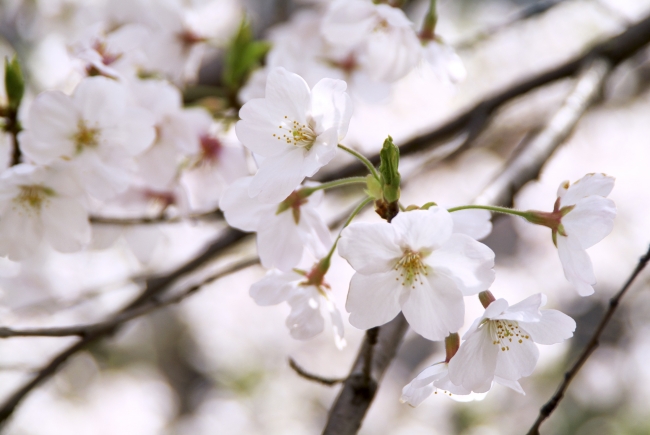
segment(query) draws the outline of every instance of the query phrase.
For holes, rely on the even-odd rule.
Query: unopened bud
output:
[[[460,345],[460,338],[458,333],[452,333],[445,338],[445,343],[446,357],[445,362],[449,362],[451,360],[458,350]]]
[[[487,308],[490,304],[496,300],[493,294],[488,290],[484,291],[483,291],[478,294],[479,299],[484,308]]]

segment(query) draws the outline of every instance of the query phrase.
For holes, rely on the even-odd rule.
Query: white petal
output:
[[[0,218],[0,255],[7,255],[10,260],[17,261],[23,260],[33,254],[38,248],[41,242],[43,235],[43,226],[37,211],[19,206],[14,207],[8,207]]]
[[[345,137],[353,111],[352,101],[345,91],[347,86],[345,81],[326,78],[319,81],[312,90],[311,112],[310,115],[320,129],[328,129],[334,127],[336,132],[337,141],[341,140]]]
[[[261,203],[255,198],[251,198],[248,194],[248,190],[252,177],[243,177],[234,182],[224,193],[219,203],[219,208],[224,211],[224,216],[229,225],[245,231],[257,231],[265,218],[274,214],[278,205],[265,204]]]
[[[517,380],[522,377],[529,376],[533,371],[539,357],[539,350],[531,338],[521,338],[513,337],[511,341],[507,340],[497,345],[498,349],[497,364],[495,374],[500,377],[511,380]],[[503,350],[504,346],[506,350]]]
[[[473,239],[480,240],[488,236],[492,230],[491,213],[487,210],[479,210],[469,209],[450,213],[453,221],[453,232],[467,235]]]
[[[432,207],[428,210],[415,210],[398,214],[392,221],[391,225],[393,225],[399,235],[400,243],[414,251],[424,251],[429,252],[440,247],[448,240],[451,235],[453,226],[453,221],[450,215],[446,210],[439,207]]]
[[[525,393],[518,381],[514,380],[505,379],[495,375],[494,380],[495,382],[502,385],[512,389],[513,390],[523,395],[525,395]]]
[[[325,305],[327,310],[330,314],[332,326],[333,331],[335,340],[335,344],[338,349],[341,350],[346,346],[346,342],[344,338],[344,326],[342,317],[340,312],[336,306],[329,300],[325,300]]]
[[[497,319],[504,319],[525,322],[537,322],[543,318],[539,308],[546,303],[546,298],[543,294],[539,293],[529,297],[518,303],[509,307],[503,314],[490,318]]]
[[[409,324],[417,333],[430,340],[442,340],[452,332],[456,332],[462,327],[464,316],[464,304],[462,295],[453,281],[444,276],[437,276],[431,273],[420,282],[414,282],[401,299],[402,311]]]
[[[91,234],[91,230],[86,209],[76,200],[69,198],[54,198],[46,204],[41,212],[41,216],[44,228],[44,235],[55,250],[67,253],[77,251],[90,242]]]
[[[488,289],[494,280],[495,274],[493,269],[494,263],[494,252],[485,245],[463,234],[452,234],[440,249],[435,250],[430,256],[425,258],[425,262],[438,274],[443,274],[455,281],[465,297]]]
[[[422,387],[435,381],[447,375],[448,371],[447,364],[444,362],[440,362],[432,365],[426,368],[415,377],[412,381],[413,386],[418,387]]]
[[[135,107],[125,108],[124,117],[120,125],[124,139],[122,146],[132,155],[136,155],[147,149],[154,141],[156,134],[154,126],[155,120],[153,116],[149,111]]]
[[[280,66],[270,70],[267,80],[265,98],[268,100],[274,111],[293,120],[304,123],[306,119],[306,115],[310,108],[311,97],[309,87],[305,81],[298,75],[288,71]]]
[[[557,240],[558,253],[562,264],[565,276],[570,283],[574,285],[581,296],[588,296],[594,293],[593,286],[596,282],[591,261],[586,251],[571,240],[570,238],[558,235]]]
[[[301,259],[304,247],[303,240],[290,210],[277,215],[269,216],[264,224],[258,229],[257,238],[258,251],[262,265],[267,268],[274,267],[284,271],[288,271],[295,267]]]
[[[562,222],[567,236],[577,241],[583,249],[587,249],[600,241],[611,232],[616,214],[616,207],[612,200],[598,196],[590,196],[578,201],[573,209],[562,218]]]
[[[83,120],[87,123],[89,128],[101,128],[116,125],[119,120],[122,120],[125,115],[126,103],[126,91],[124,87],[116,81],[103,77],[99,76],[84,79],[76,88],[72,98]]]
[[[300,207],[300,218],[298,227],[304,244],[307,247],[314,253],[315,257],[320,258],[324,257],[330,249],[331,241],[330,231],[320,214],[307,203]],[[292,213],[289,209],[287,212]]]
[[[464,402],[476,400],[481,400],[485,397],[485,393],[478,393],[474,394],[469,390],[461,386],[458,386],[452,383],[449,377],[447,368],[442,377],[434,381],[433,385],[437,388],[453,394],[452,395],[451,398],[457,401]]]
[[[530,336],[534,342],[539,344],[548,345],[559,343],[573,336],[576,327],[576,323],[572,318],[561,312],[556,310],[542,310],[542,319],[538,322],[521,322],[520,325]]]
[[[261,202],[268,203],[279,203],[285,199],[298,187],[305,177],[303,165],[304,157],[304,151],[300,148],[293,148],[284,154],[266,158],[262,163],[258,171],[254,176],[249,187],[249,196],[258,198]]]
[[[284,114],[276,111],[266,99],[253,99],[246,103],[240,110],[239,116],[241,120],[237,122],[235,128],[237,137],[241,143],[253,152],[265,157],[269,157],[284,153],[294,145],[287,144],[283,137],[284,134],[290,134],[290,131],[282,128],[284,121]]]
[[[291,310],[290,314],[286,320],[286,324],[289,329],[292,337],[299,340],[306,340],[320,333],[324,330],[324,320],[321,314],[319,302],[320,297],[317,290],[312,286],[297,286],[288,300]]]
[[[602,174],[589,174],[569,186],[569,188],[565,190],[563,188],[565,182],[561,184],[557,195],[561,197],[561,207],[563,207],[576,204],[580,199],[593,195],[604,197],[608,196],[614,186],[615,178]]]
[[[357,273],[352,277],[346,304],[346,310],[350,312],[349,323],[359,329],[367,329],[385,324],[394,318],[400,311],[399,298],[401,290],[396,280],[397,274],[393,271],[385,273],[379,273],[367,276]]]
[[[352,224],[343,230],[338,246],[339,255],[347,260],[356,271],[363,274],[370,274],[386,272],[394,268],[396,263],[403,254],[397,243],[395,231],[391,225],[385,222],[375,223],[367,223],[363,222]]]
[[[489,391],[494,375],[497,363],[498,347],[494,345],[486,327],[475,333],[462,343],[458,351],[449,363],[449,376],[453,384],[461,386],[472,391],[480,393]]]
[[[430,383],[426,385],[418,387],[414,386],[412,382],[403,387],[400,402],[405,403],[413,407],[416,407],[420,404],[433,393],[434,389],[433,385]]]
[[[294,289],[294,283],[301,278],[300,275],[293,273],[282,273],[276,270],[270,270],[264,278],[252,285],[250,289],[249,294],[259,306],[265,306],[274,305],[286,301],[291,295]]]

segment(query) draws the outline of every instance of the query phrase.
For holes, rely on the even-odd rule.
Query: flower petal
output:
[[[438,274],[443,274],[454,280],[465,296],[473,295],[489,288],[495,278],[494,265],[494,252],[485,245],[463,234],[452,234],[440,249],[435,250],[430,256],[425,258],[425,262]]]
[[[267,268],[275,267],[283,271],[288,271],[297,265],[302,256],[304,247],[301,235],[291,213],[287,211],[271,217],[258,229],[257,238],[257,243],[258,251],[262,265]]]
[[[432,207],[428,210],[415,210],[398,214],[391,222],[400,238],[400,244],[414,251],[431,251],[439,248],[448,240],[451,235],[453,227],[453,221],[450,214],[445,209],[438,207]]]
[[[612,200],[598,196],[589,196],[578,201],[573,209],[562,218],[562,224],[568,237],[577,241],[583,249],[587,249],[600,241],[612,231],[617,208]]]
[[[254,176],[249,187],[249,195],[265,203],[279,203],[288,197],[299,185],[305,177],[303,165],[304,157],[304,150],[301,148],[293,148],[282,154],[264,159],[258,171]]]
[[[475,392],[480,393],[489,391],[494,375],[497,363],[497,358],[499,351],[498,347],[493,344],[490,336],[486,328],[482,328],[478,333],[472,335],[462,343],[458,351],[449,363],[449,376],[453,384],[458,385]]]
[[[324,330],[324,320],[320,311],[319,296],[318,292],[314,286],[297,286],[288,300],[288,302],[291,307],[291,311],[286,320],[286,324],[290,331],[290,335],[294,338],[300,340],[305,340],[311,338],[320,333]]]
[[[497,346],[498,350],[497,362],[495,375],[510,380],[517,380],[522,377],[529,376],[533,371],[539,357],[539,351],[536,345],[531,338],[515,338],[510,341],[502,343]]]
[[[257,305],[264,306],[275,305],[285,301],[290,297],[294,287],[293,283],[302,277],[295,273],[283,273],[277,270],[272,270],[267,273],[265,277],[252,285],[249,291],[249,295],[253,298]]]
[[[548,345],[559,343],[573,336],[576,326],[576,322],[569,316],[557,310],[543,310],[541,320],[537,322],[521,322],[520,325],[530,336],[534,342],[539,344]]]
[[[500,315],[492,318],[495,319],[504,319],[525,322],[537,322],[541,320],[542,316],[539,308],[546,303],[546,298],[543,294],[539,293],[527,298],[518,303],[513,305],[508,308]]]
[[[225,190],[219,204],[220,209],[223,210],[225,218],[229,225],[245,231],[256,231],[261,224],[264,217],[273,213],[273,209],[278,208],[274,205],[261,203],[255,198],[251,198],[248,194],[248,189],[253,176],[240,178]]]
[[[570,238],[558,235],[557,238],[557,244],[558,252],[563,268],[566,279],[575,286],[578,292],[582,296],[588,296],[594,293],[593,286],[596,282],[591,261],[586,251]]]
[[[62,197],[64,198],[55,198],[48,202],[45,209],[41,211],[41,217],[43,224],[45,237],[55,250],[62,252],[68,253],[77,251],[90,242],[91,234],[91,228],[88,219],[88,213],[84,207],[75,199]]]
[[[393,270],[386,273],[378,273],[368,276],[357,273],[352,277],[346,304],[346,310],[350,313],[349,322],[358,329],[367,329],[385,324],[394,318],[400,311],[399,299],[400,291],[396,282],[397,273]]]
[[[513,390],[523,395],[525,395],[525,393],[519,382],[515,380],[511,380],[499,377],[500,376],[495,376],[494,378],[494,382],[495,382],[502,385],[512,389]]]
[[[462,295],[453,281],[445,276],[430,273],[422,282],[414,281],[410,289],[406,289],[401,298],[402,311],[409,324],[417,333],[430,340],[443,340],[449,333],[458,331],[462,326],[464,317],[464,304]]]
[[[597,174],[588,174],[566,188],[566,182],[563,182],[558,190],[558,195],[561,199],[561,207],[569,206],[575,204],[580,200],[588,196],[595,195],[603,197],[607,197],[614,187],[615,178],[599,173]]]
[[[415,386],[414,383],[415,380],[403,387],[402,394],[400,398],[400,403],[405,403],[413,407],[417,407],[420,404],[433,393],[434,389],[433,385],[431,383],[421,386]]]
[[[397,244],[394,228],[386,222],[374,223],[364,223],[354,223],[343,230],[338,245],[339,255],[347,260],[356,271],[363,274],[370,274],[387,272],[394,268],[397,261],[402,255],[402,251]]]
[[[492,230],[491,213],[487,210],[468,209],[450,213],[453,221],[453,232],[456,233],[464,234],[476,240],[480,240],[488,236]]]

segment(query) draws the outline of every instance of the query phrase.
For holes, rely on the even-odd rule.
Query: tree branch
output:
[[[327,378],[317,375],[308,372],[299,365],[296,362],[293,358],[289,357],[289,364],[292,369],[300,376],[308,380],[320,383],[327,386],[331,386],[345,381],[345,378]]]
[[[561,108],[542,131],[526,144],[518,156],[506,163],[500,175],[490,182],[474,202],[491,205],[510,205],[514,195],[526,182],[537,178],[542,167],[552,154],[566,139],[580,118],[599,93],[610,69],[608,61],[599,58],[581,73],[574,88]],[[394,356],[408,328],[405,318],[400,313],[395,319],[379,328],[378,340],[374,348],[370,383],[365,381],[362,369],[367,365],[366,359],[373,347],[367,334],[350,373],[330,412],[323,435],[352,435],[358,432],[366,413],[372,402],[385,371]]]
[[[569,385],[590,356],[596,349],[599,345],[599,340],[602,333],[618,307],[621,300],[636,278],[644,269],[650,261],[650,247],[647,252],[640,258],[636,267],[626,282],[621,289],[609,302],[609,307],[588,343],[576,362],[564,375],[564,379],[553,396],[540,410],[540,414],[535,422],[527,433],[527,435],[539,435],[539,429],[542,423],[550,416],[564,396]]]

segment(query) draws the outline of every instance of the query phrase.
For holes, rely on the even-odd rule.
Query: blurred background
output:
[[[289,356],[309,371],[327,377],[345,377],[364,335],[345,321],[346,348],[337,350],[329,324],[317,338],[303,342],[291,339],[284,323],[290,308],[285,304],[260,308],[248,295],[248,288],[265,274],[257,265],[215,282],[181,303],[128,323],[117,335],[77,354],[53,379],[30,393],[4,431],[11,435],[64,434],[309,434],[321,432],[338,389],[303,380],[288,365]],[[525,397],[497,384],[482,402],[459,403],[435,394],[415,409],[399,403],[401,388],[425,367],[444,358],[444,348],[409,331],[361,428],[361,434],[419,434],[504,435],[525,433],[600,320],[609,298],[621,287],[650,241],[650,91],[650,64],[646,48],[612,71],[600,100],[585,115],[570,138],[545,165],[539,180],[527,184],[515,198],[516,208],[551,210],[559,183],[599,171],[617,178],[611,197],[619,209],[613,233],[589,250],[598,282],[595,296],[580,298],[565,279],[549,230],[509,217],[496,219],[492,234],[483,241],[496,252],[496,279],[491,292],[514,303],[540,291],[548,295],[548,308],[559,309],[578,321],[574,338],[558,346],[540,346],[541,357],[533,375],[521,380]],[[355,102],[355,112],[345,144],[369,154],[377,152],[389,133],[397,145],[440,124],[484,98],[585,51],[592,44],[615,35],[650,13],[650,0],[439,0],[439,23],[436,33],[457,50],[468,74],[462,84],[447,83],[426,67],[418,68],[396,83],[388,99],[379,103]],[[187,260],[224,228],[223,222],[193,221],[123,228],[124,235],[112,248],[65,255],[51,251],[21,265],[0,258],[0,324],[7,326],[53,326],[99,321],[138,295],[143,276],[165,272]],[[590,435],[650,433],[650,297],[648,271],[638,278],[605,332],[601,344],[570,387],[567,396],[543,428],[541,433]],[[427,154],[406,159],[402,202],[409,205],[435,201],[448,207],[470,202],[495,175],[525,136],[542,128],[572,89],[572,78],[541,87],[504,105],[467,150],[448,160]],[[58,53],[65,52],[65,36],[72,26],[84,27],[84,18],[103,2],[76,0],[0,0],[0,56],[18,51],[32,84],[31,99],[39,90],[70,87]],[[7,397],[40,367],[77,338],[13,338],[0,341],[0,398]],[[232,1],[233,10],[212,23],[222,27],[225,42],[232,36],[244,12],[250,18],[257,38],[266,39],[302,10],[319,8],[319,2],[280,0]],[[328,279],[335,304],[344,312],[347,286],[353,270],[336,255]],[[328,194],[320,209],[330,221],[358,199],[358,191],[345,189]],[[216,47],[205,52],[197,79],[199,84],[217,84],[223,51]],[[204,275],[256,250],[251,239],[198,273]],[[420,25],[428,2],[412,0],[404,8],[413,22]],[[466,298],[466,328],[483,310],[477,298]],[[138,253],[128,240],[145,240],[151,233],[157,236]],[[517,15],[536,6],[544,11],[519,20]],[[334,168],[350,161],[340,153],[330,165]],[[377,220],[370,210],[358,219]]]

